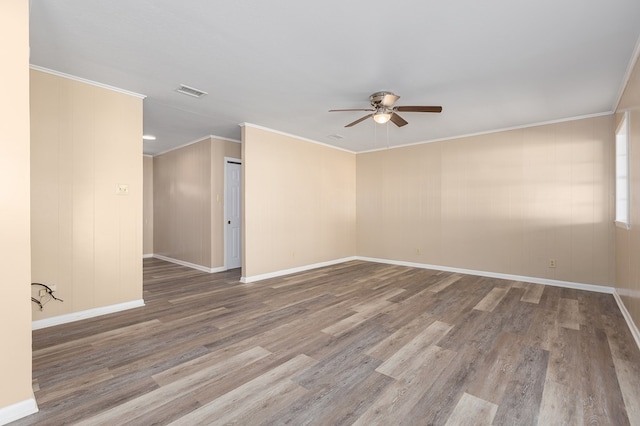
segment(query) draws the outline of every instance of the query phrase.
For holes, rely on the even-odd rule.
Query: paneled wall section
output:
[[[240,143],[208,137],[202,141],[153,157],[153,203],[154,227],[153,249],[155,254],[211,269],[224,267],[224,157],[240,158]]]
[[[610,286],[614,284],[614,242],[611,192],[612,176],[613,121],[611,115],[593,118],[362,154],[357,155],[357,229],[358,255],[368,257]],[[550,268],[550,260],[555,260],[556,267]]]
[[[52,74],[31,70],[31,183],[32,277],[33,281],[57,285],[57,294],[64,302],[49,302],[43,311],[33,307],[33,319],[38,320],[142,299],[142,239],[143,169],[140,154],[142,147],[142,99]],[[127,185],[128,191],[124,194],[117,194],[118,185]]]
[[[630,210],[630,229],[616,228],[616,266],[617,290],[623,302],[633,319],[636,327],[640,328],[640,61],[637,61],[618,108],[618,119],[625,110],[630,112],[630,183],[631,187]]]
[[[163,256],[206,267],[211,268],[211,191],[210,187],[211,177],[211,146],[209,138],[200,142],[154,157],[154,252]]]
[[[264,129],[248,125],[243,127],[244,195],[244,238],[243,276],[248,278],[259,275],[348,257],[356,255],[355,244],[355,154],[342,151]]]

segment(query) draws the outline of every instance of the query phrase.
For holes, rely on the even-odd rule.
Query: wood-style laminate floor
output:
[[[151,258],[144,261],[144,307],[33,332],[33,371],[35,395],[41,412],[21,420],[15,425],[126,425],[174,424],[179,425],[237,424],[398,425],[536,425],[617,425],[640,424],[640,353],[612,296],[570,289],[358,261],[249,284],[239,284],[239,270],[209,275]]]

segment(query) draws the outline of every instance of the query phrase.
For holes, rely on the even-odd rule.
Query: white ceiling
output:
[[[31,64],[146,95],[144,106],[144,132],[156,135],[158,140],[144,143],[145,154],[156,154],[210,135],[240,140],[240,123],[247,122],[357,152],[396,145],[402,145],[613,111],[619,97],[640,36],[640,0],[438,0],[326,0],[313,2],[296,0],[248,1],[182,0],[31,0]],[[365,121],[349,129],[342,126],[364,115],[360,112],[327,113],[330,108],[368,108],[368,95],[385,89],[401,96],[395,105],[443,105],[442,114],[401,113],[410,124],[402,128]],[[174,91],[182,83],[210,93],[199,100]],[[333,134],[343,135],[341,140],[326,137]]]

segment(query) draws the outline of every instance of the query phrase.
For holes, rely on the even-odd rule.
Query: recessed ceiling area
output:
[[[210,135],[240,140],[240,123],[247,122],[356,152],[429,141],[577,117],[612,112],[637,52],[640,33],[640,2],[628,0],[594,1],[575,0],[430,2],[369,0],[305,2],[291,0],[215,2],[204,0],[138,0],[134,1],[72,0],[32,0],[30,14],[31,64],[148,96],[144,102],[144,133],[157,136],[155,141],[144,141],[144,153],[153,155]],[[329,109],[368,108],[371,93],[387,90],[401,96],[396,105],[442,105],[442,114],[402,113],[409,124],[401,128],[368,120],[350,128],[344,126],[364,115],[360,112],[328,113]],[[200,98],[184,95],[175,90],[182,84],[208,93]]]

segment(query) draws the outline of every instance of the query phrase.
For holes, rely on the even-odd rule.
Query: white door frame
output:
[[[224,264],[225,270],[228,270],[227,251],[228,235],[227,228],[227,165],[229,162],[242,164],[242,160],[238,158],[230,157],[224,157],[224,183],[223,206],[223,216],[224,238]],[[242,245],[242,235],[240,243]],[[242,204],[241,207],[242,210]]]

